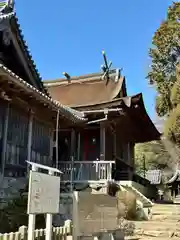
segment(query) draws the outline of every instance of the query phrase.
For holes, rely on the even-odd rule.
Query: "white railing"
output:
[[[60,162],[59,166],[61,171],[63,172],[62,179],[62,181],[71,181],[72,178],[74,182],[85,182],[104,181],[111,180],[112,178],[112,164],[116,163],[114,162],[116,161],[76,161],[72,162],[69,161],[65,162]]]
[[[72,239],[72,230],[73,232],[72,224],[70,220],[68,220],[64,223],[66,224],[62,227],[53,227],[52,229],[53,235],[53,239],[66,240]],[[3,234],[0,233],[0,239],[3,240],[11,239],[12,240],[27,240],[27,235],[28,231],[26,226],[21,226],[18,232],[5,233]],[[45,239],[46,231],[45,229],[36,229],[34,232],[34,239],[36,240]]]

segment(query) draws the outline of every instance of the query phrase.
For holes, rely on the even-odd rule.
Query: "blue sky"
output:
[[[62,77],[62,72],[66,71],[72,76],[100,71],[100,66],[103,62],[101,51],[105,49],[108,59],[113,61],[113,67],[123,68],[123,73],[126,77],[128,92],[129,95],[135,94],[139,92],[143,92],[146,108],[151,117],[155,120],[155,111],[154,107],[155,97],[155,92],[153,88],[149,86],[145,78],[147,74],[150,62],[148,55],[148,50],[151,45],[152,35],[166,16],[167,7],[173,2],[169,0],[113,0],[109,1],[105,0],[55,0],[51,2],[47,0],[34,0],[28,1],[20,0],[16,0],[16,10],[23,33],[38,69],[43,79],[54,79]]]

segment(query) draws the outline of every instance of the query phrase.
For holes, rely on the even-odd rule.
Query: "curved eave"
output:
[[[76,110],[81,111],[104,109],[121,107],[123,112],[124,111],[128,118],[130,122],[130,126],[125,126],[135,130],[134,133],[134,138],[136,143],[146,142],[154,140],[160,140],[161,135],[158,131],[148,115],[145,108],[142,95],[141,93],[130,97],[126,97],[112,100],[112,101],[102,103],[93,105],[88,105],[75,107]],[[119,115],[119,118],[121,118],[121,115]]]
[[[87,105],[88,104],[82,105],[72,105],[69,107],[74,107],[72,108],[79,110],[77,111],[90,110],[103,109],[113,107],[118,107],[118,106],[122,107],[124,106],[131,107],[133,103],[134,104],[140,101],[141,95],[142,94],[136,94],[138,95],[124,97],[122,98],[116,98],[110,101],[106,101],[99,103],[95,104],[91,104]]]
[[[52,110],[59,111],[60,113],[64,118],[69,120],[76,124],[86,122],[86,120],[83,116],[83,113],[65,106],[59,102],[55,101],[51,98],[34,87],[22,79],[10,70],[4,66],[5,65],[0,64],[0,74],[3,75],[10,76],[12,81],[17,85],[33,95],[38,101],[43,102],[47,104],[51,107]]]
[[[139,95],[139,100],[134,102],[134,106],[133,111],[129,110],[132,121],[135,123],[136,128],[137,126],[139,130],[139,142],[146,142],[156,140],[160,140],[161,135],[150,118],[145,108],[145,107],[142,94],[141,92]],[[137,107],[137,112],[135,109],[136,105]],[[134,115],[133,113],[134,110]]]
[[[21,29],[20,30],[20,25],[18,21],[18,18],[16,14],[13,10],[14,9],[9,9],[11,10],[7,13],[0,12],[0,20],[8,19],[11,27],[15,29],[17,33],[19,45],[20,45],[21,50],[24,54],[27,60],[27,62],[32,73],[33,73],[34,77],[37,81],[37,82],[39,89],[48,95],[49,95],[48,91],[47,90],[44,86],[42,80],[42,79],[36,67],[36,65],[32,58],[32,56],[29,50],[25,40]]]

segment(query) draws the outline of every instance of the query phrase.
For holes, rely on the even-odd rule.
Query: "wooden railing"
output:
[[[64,223],[66,224],[62,227],[55,227],[52,229],[53,233],[53,239],[62,240],[60,239],[64,240],[71,239],[67,237],[70,236],[72,236],[72,224],[70,220],[68,220]],[[3,240],[27,240],[28,235],[27,232],[27,227],[25,226],[21,226],[18,232],[14,232],[8,233],[0,234],[0,239]],[[45,239],[46,231],[45,229],[36,229],[34,232],[34,239],[37,240]],[[72,240],[72,237],[71,238]]]
[[[129,172],[127,171],[120,170],[116,170],[114,174],[114,176],[115,180],[119,181],[120,180],[130,180],[129,177]]]
[[[59,168],[60,166],[60,170],[63,172],[62,177],[62,181],[64,181],[64,182],[73,180],[75,182],[85,182],[104,181],[111,180],[112,178],[112,164],[116,163],[114,162],[116,161],[76,161],[72,162],[68,161],[70,162],[61,162]]]
[[[135,173],[133,175],[133,181],[134,181],[146,187],[150,187],[151,186],[150,181],[143,177]]]

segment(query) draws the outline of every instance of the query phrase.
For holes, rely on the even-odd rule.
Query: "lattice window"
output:
[[[47,165],[51,165],[50,152],[50,147],[51,135],[52,137],[50,128],[46,125],[42,123],[35,119],[34,119],[33,123],[32,142],[32,148],[31,157],[31,161]]]
[[[6,159],[6,164],[16,165],[25,166],[25,162],[27,159],[27,152],[28,132],[28,116],[23,115],[22,113],[15,109],[11,107],[9,110],[8,132],[7,136],[7,140]]]

